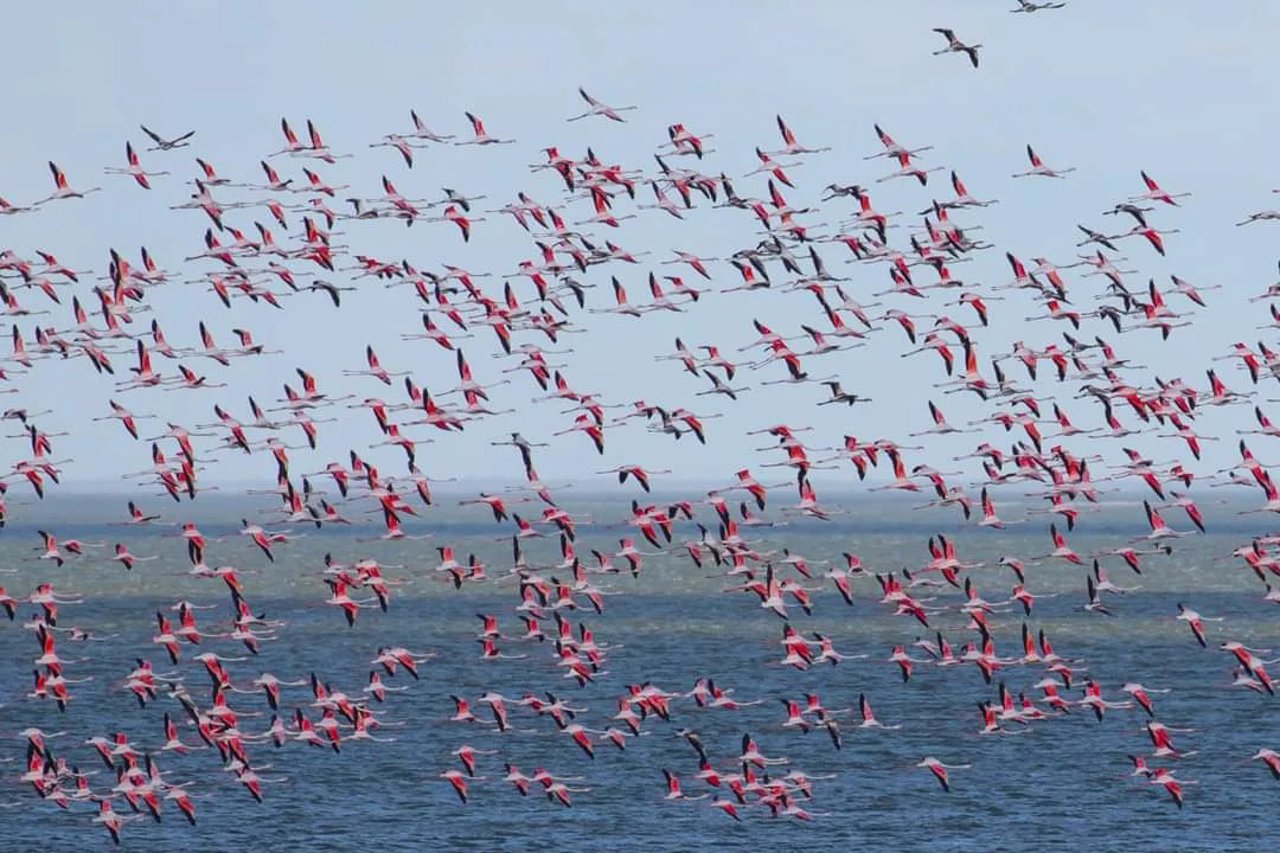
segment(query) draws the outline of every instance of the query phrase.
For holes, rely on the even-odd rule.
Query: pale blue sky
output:
[[[559,180],[527,169],[547,144],[578,157],[589,144],[607,161],[652,170],[651,154],[673,121],[714,136],[703,171],[733,175],[740,194],[763,195],[752,148],[779,146],[773,116],[781,112],[806,144],[835,146],[792,172],[794,206],[813,203],[830,182],[870,184],[877,209],[915,213],[950,192],[940,171],[926,188],[900,180],[876,185],[888,162],[861,159],[876,150],[875,121],[907,145],[933,145],[922,164],[957,168],[975,195],[1001,204],[955,216],[997,247],[953,268],[956,275],[994,285],[1010,279],[1003,253],[1073,260],[1078,222],[1107,230],[1120,225],[1100,211],[1143,189],[1137,172],[1144,168],[1171,190],[1192,192],[1183,209],[1160,209],[1152,224],[1174,229],[1166,259],[1134,240],[1124,242],[1132,289],[1175,273],[1197,284],[1222,284],[1196,322],[1162,346],[1154,333],[1107,334],[1125,356],[1202,387],[1208,359],[1236,340],[1256,341],[1265,306],[1245,301],[1275,280],[1274,225],[1232,226],[1247,213],[1276,205],[1274,73],[1277,10],[1271,3],[1139,3],[1074,0],[1063,10],[1012,16],[1013,1],[771,4],[654,2],[618,9],[583,3],[317,3],[69,4],[57,16],[30,4],[9,12],[7,131],[0,139],[0,195],[22,204],[51,191],[45,160],[58,160],[75,186],[105,186],[108,191],[0,222],[0,243],[28,256],[45,248],[70,266],[103,272],[112,245],[135,258],[142,243],[170,270],[201,249],[204,214],[166,209],[185,199],[198,154],[234,180],[259,181],[259,158],[280,147],[279,119],[286,115],[300,132],[313,117],[335,151],[357,154],[320,174],[372,197],[384,172],[409,196],[434,195],[442,185],[489,196],[479,207],[498,207],[522,188],[543,202],[560,201]],[[598,460],[582,436],[546,437],[572,420],[554,404],[528,405],[536,389],[525,376],[494,394],[494,406],[522,408],[420,448],[420,465],[432,475],[519,478],[517,456],[487,443],[513,429],[553,444],[538,457],[543,478],[556,482],[631,461],[713,482],[761,462],[744,430],[780,421],[814,426],[813,444],[835,444],[842,433],[897,438],[929,426],[925,400],[936,398],[957,424],[991,409],[928,387],[942,378],[934,357],[903,360],[901,332],[889,329],[865,349],[812,361],[814,375],[835,374],[876,403],[852,410],[813,406],[825,393],[814,385],[751,390],[737,404],[693,395],[704,387],[669,362],[652,361],[676,337],[731,349],[753,340],[752,316],[789,335],[822,317],[808,294],[711,294],[689,314],[632,318],[583,314],[567,374],[574,386],[622,404],[636,398],[726,415],[709,423],[709,447],[644,433],[636,424],[608,433],[608,454]],[[204,359],[187,363],[231,387],[210,392],[135,391],[118,396],[134,409],[191,424],[210,419],[214,401],[247,416],[246,393],[272,401],[298,365],[313,370],[327,389],[400,399],[400,389],[342,376],[373,342],[386,365],[440,391],[456,384],[452,356],[431,344],[398,340],[417,329],[416,305],[406,290],[386,291],[366,278],[337,313],[316,293],[290,300],[285,312],[238,302],[229,312],[201,287],[172,285],[153,294],[156,314],[174,345],[193,345],[201,317],[223,343],[239,325],[288,355],[236,362],[228,371]],[[84,483],[147,467],[148,454],[115,424],[86,424],[105,411],[111,385],[78,359],[15,379],[23,394],[0,399],[56,412],[39,420],[44,429],[73,432],[56,441],[57,455],[76,458],[70,476]],[[352,223],[340,227],[353,250],[435,269],[445,262],[501,275],[535,254],[532,242],[512,221],[490,214],[464,246],[451,225]],[[721,256],[757,240],[751,216],[702,204],[681,223],[653,210],[607,234],[629,249],[654,252],[639,266],[595,267],[582,279],[602,285],[590,298],[601,305],[611,272],[642,302],[645,274],[675,248]],[[467,108],[520,145],[422,150],[411,172],[393,151],[365,147],[387,132],[407,130],[410,107],[438,132],[465,134]],[[367,412],[342,412],[342,423],[322,424],[320,451],[300,456],[296,471],[314,470],[354,448],[395,471],[403,465],[398,449],[366,450],[379,437]],[[101,170],[121,163],[126,138],[141,144],[140,122],[164,134],[198,131],[189,150],[143,154],[146,167],[174,171],[147,193]],[[1022,322],[1033,306],[1022,297],[993,305],[993,326],[976,334],[985,360],[1019,338],[1036,347],[1059,340],[1062,324]],[[846,249],[825,243],[818,248],[852,293],[868,294],[889,284],[882,265],[845,265]],[[268,456],[217,455],[208,480],[269,480],[275,469]],[[580,111],[579,84],[610,104],[639,106],[624,125],[563,119]],[[1077,167],[1068,180],[1011,180],[1030,141],[1051,165]],[[960,56],[931,56],[942,43],[934,25],[984,45],[977,72]],[[911,461],[943,461],[996,434],[937,439]],[[464,344],[481,382],[498,376],[492,333]],[[1249,416],[1242,407],[1203,415],[1198,428],[1226,436]],[[1102,280],[1066,273],[1077,306],[1089,309]],[[1160,459],[1188,458],[1180,441],[1130,439]],[[1207,450],[1204,472],[1233,459],[1233,440]],[[1096,405],[1066,400],[1078,425],[1099,423]],[[935,293],[926,307],[895,296],[895,306],[934,313],[945,296]],[[231,212],[227,222],[249,229],[260,210]],[[782,375],[778,366],[760,374],[741,373],[737,385]],[[282,173],[300,178],[302,162],[276,158]],[[736,272],[719,263],[715,284],[734,285]],[[1041,378],[1039,394],[1075,392]],[[576,200],[565,218],[586,218],[590,206]],[[1231,368],[1223,377],[1243,391],[1248,378]],[[45,308],[42,295],[20,291],[24,305]],[[829,204],[825,221],[851,208],[846,202]],[[68,309],[40,321],[70,325]],[[849,476],[825,471],[818,487]],[[967,308],[945,310],[972,325]],[[1077,453],[1098,442],[1075,439]]]

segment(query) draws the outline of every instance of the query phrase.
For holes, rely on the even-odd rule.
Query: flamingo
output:
[[[49,161],[48,165],[53,177],[55,188],[54,193],[47,197],[32,203],[34,208],[52,201],[73,198],[83,198],[92,193],[101,191],[102,187],[94,187],[81,191],[77,191],[71,187],[65,173],[55,162]]]
[[[1280,754],[1275,751],[1268,748],[1262,748],[1249,759],[1251,760],[1262,761],[1271,773],[1274,779],[1280,780]]]
[[[976,70],[979,66],[978,50],[983,46],[979,44],[968,45],[959,40],[951,29],[945,28],[934,28],[933,31],[943,36],[947,41],[947,47],[934,52],[934,56],[954,52],[967,54],[971,64]]]
[[[195,129],[173,138],[164,138],[149,129],[144,125],[140,125],[140,129],[153,141],[154,147],[147,150],[168,151],[190,146],[189,140],[195,135]]]
[[[1033,0],[1017,0],[1019,7],[1008,11],[1012,13],[1033,13],[1039,11],[1063,8],[1066,6],[1066,2],[1033,2]]]
[[[1150,177],[1146,171],[1141,171],[1140,175],[1148,191],[1129,200],[1133,201],[1144,200],[1160,201],[1171,206],[1178,206],[1176,199],[1190,196],[1190,193],[1171,194],[1162,189],[1156,181]]]
[[[492,137],[487,133],[483,120],[471,112],[466,112],[466,116],[472,127],[474,136],[470,140],[455,141],[453,145],[477,145],[484,146],[498,144],[511,144],[517,140],[511,139],[504,139]]]
[[[126,141],[126,150],[127,168],[121,168],[107,167],[104,171],[109,174],[121,174],[131,176],[139,186],[147,190],[151,189],[149,178],[171,174],[166,171],[147,172],[142,169],[138,156],[131,143]]]
[[[944,792],[950,792],[950,776],[949,771],[959,769],[969,769],[971,764],[948,765],[931,756],[927,756],[914,766],[929,770],[937,780]]]
[[[1013,174],[1012,177],[1037,176],[1055,178],[1063,178],[1067,174],[1076,170],[1074,166],[1060,169],[1050,168],[1043,162],[1031,145],[1027,143],[1026,152],[1032,168],[1027,171]]]
[[[622,123],[626,120],[618,113],[636,110],[637,106],[612,107],[590,96],[583,88],[579,86],[578,93],[590,108],[587,112],[570,117],[566,121],[576,121],[593,116],[602,116],[616,122]]]

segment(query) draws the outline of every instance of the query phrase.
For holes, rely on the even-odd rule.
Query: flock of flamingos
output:
[[[652,683],[618,684],[616,709],[587,709],[567,697],[575,686],[608,680],[607,577],[640,573],[653,553],[723,578],[732,608],[781,634],[781,664],[803,670],[842,661],[833,639],[805,628],[807,614],[878,596],[887,622],[928,638],[875,649],[909,680],[926,667],[963,667],[991,687],[974,729],[989,736],[1045,725],[1066,714],[1140,713],[1147,736],[1133,744],[1133,774],[1182,807],[1187,778],[1155,689],[1092,680],[1088,665],[1034,627],[1038,566],[1080,566],[1079,620],[1117,618],[1106,602],[1119,590],[1106,571],[1159,571],[1181,538],[1214,523],[1195,503],[1206,484],[1256,495],[1258,512],[1280,512],[1280,488],[1243,438],[1236,466],[1217,474],[1199,471],[1201,412],[1236,406],[1252,436],[1280,437],[1254,394],[1280,367],[1280,352],[1242,342],[1230,353],[1207,353],[1204,376],[1154,378],[1122,354],[1130,334],[1173,341],[1207,305],[1207,287],[1141,276],[1141,253],[1176,253],[1177,177],[1136,172],[1128,197],[1105,199],[1108,226],[1080,227],[1080,256],[1060,265],[987,244],[976,221],[995,200],[973,196],[958,173],[929,163],[928,153],[876,126],[879,148],[854,153],[865,183],[831,183],[814,206],[794,205],[803,173],[832,167],[824,146],[777,116],[775,138],[757,140],[758,169],[729,176],[715,167],[711,128],[672,122],[648,163],[611,163],[606,150],[541,149],[531,167],[537,186],[485,211],[461,189],[417,198],[415,178],[438,145],[474,146],[477,170],[489,146],[517,144],[472,112],[456,136],[436,134],[415,112],[403,128],[358,144],[361,158],[386,157],[381,187],[342,187],[342,162],[356,152],[328,144],[318,123],[281,121],[282,148],[226,165],[200,149],[196,131],[173,137],[143,127],[103,193],[151,192],[188,217],[200,251],[110,251],[106,277],[81,273],[53,253],[59,207],[96,202],[82,164],[50,162],[51,195],[24,204],[0,198],[0,214],[50,222],[50,246],[0,253],[0,297],[12,329],[6,376],[17,394],[51,366],[73,360],[114,392],[110,410],[85,415],[81,429],[124,429],[151,458],[140,475],[172,499],[168,519],[198,497],[215,449],[257,455],[271,469],[282,512],[243,522],[244,554],[181,523],[192,575],[226,594],[157,613],[153,643],[120,678],[141,706],[164,705],[164,730],[75,731],[76,644],[93,640],[91,601],[71,592],[74,567],[112,557],[123,572],[171,572],[122,541],[101,549],[48,528],[38,551],[46,577],[31,589],[0,589],[8,619],[30,633],[34,680],[25,700],[47,706],[48,725],[24,730],[25,764],[3,773],[31,796],[94,819],[116,842],[131,821],[200,820],[189,784],[165,768],[171,756],[205,748],[209,775],[225,773],[261,802],[293,749],[373,750],[398,693],[433,675],[430,656],[405,646],[376,648],[366,685],[346,691],[316,675],[266,673],[271,642],[288,643],[288,627],[253,607],[254,583],[231,563],[254,558],[265,568],[305,528],[347,524],[372,506],[385,522],[378,539],[439,557],[423,578],[446,579],[464,596],[473,584],[508,580],[512,611],[481,616],[477,662],[544,659],[547,694],[454,696],[455,765],[430,768],[462,801],[500,795],[480,777],[567,807],[585,787],[544,767],[529,772],[466,743],[470,731],[532,726],[562,732],[566,751],[620,750],[644,762],[637,734],[656,731],[688,741],[688,765],[653,769],[656,798],[691,802],[735,820],[820,817],[818,781],[778,754],[788,732],[821,731],[838,750],[850,728],[883,728],[865,694],[854,708],[826,708],[815,694],[758,709],[773,749],[744,734],[740,747],[703,742],[695,716],[746,707],[711,677],[676,692]],[[632,533],[613,546],[564,509],[535,464],[547,442],[580,442],[584,453],[605,455],[616,432],[642,430],[715,449],[717,422],[695,400],[732,406],[751,384],[812,386],[814,405],[848,407],[850,424],[871,402],[837,376],[870,340],[904,356],[934,360],[938,380],[917,436],[808,438],[804,417],[763,427],[765,467],[787,471],[782,484],[743,468],[723,487],[658,506],[647,497],[667,473],[610,458]],[[1045,553],[1001,558],[1013,588],[997,602],[981,598],[954,537],[930,538],[928,563],[914,570],[867,566],[853,551],[825,560],[758,548],[757,531],[771,518],[830,519],[811,471],[834,468],[825,481],[913,495],[979,529],[1043,523]],[[271,346],[245,329],[218,329],[216,307],[252,302],[270,329],[273,309],[341,310],[369,288],[399,288],[422,321],[407,337],[456,356],[457,384],[428,391],[403,365],[384,364],[373,347],[343,375],[287,375],[281,400],[240,402],[234,380]],[[512,542],[512,565],[487,566],[446,546],[408,545],[431,534],[432,481],[418,465],[417,444],[446,448],[463,431],[518,453],[524,482],[464,501]],[[702,319],[657,356],[677,400],[609,400],[574,385],[572,336],[663,311]],[[488,270],[359,252],[362,229],[455,228],[460,251],[478,227],[527,241],[529,258],[511,270]],[[321,570],[336,631],[353,631],[395,605],[397,584],[353,537]],[[1224,674],[1262,706],[1275,694],[1265,650],[1248,647],[1189,603],[1178,606],[1189,653],[1221,654]],[[30,447],[0,483],[0,492],[32,492],[22,521],[40,524],[40,502],[72,475],[36,412],[13,406],[4,417],[22,423]],[[1097,554],[1077,553],[1069,540],[1115,479],[1145,489],[1145,534]],[[742,248],[726,258],[628,244],[627,219],[698,216],[737,230]],[[762,290],[788,293],[812,312],[801,328],[724,329],[715,304]],[[198,278],[210,309],[194,342],[171,342],[163,318],[141,319],[153,290]],[[527,398],[520,382],[563,411],[564,428],[548,436],[486,432],[486,422]],[[917,439],[973,431],[974,485],[964,486]],[[368,409],[369,445],[340,451],[324,445],[321,425],[343,408]],[[1274,539],[1244,541],[1233,555],[1257,576],[1261,608],[1280,600],[1266,581],[1280,571]],[[194,393],[191,419],[147,436],[148,401],[169,390]],[[875,188],[897,178],[918,184],[921,213],[882,213]],[[984,353],[983,329],[1022,322],[1042,343]],[[965,756],[919,756],[943,793],[964,784]],[[626,122],[636,106],[612,106],[579,89],[583,110],[568,121]],[[1183,457],[1165,464],[1126,447],[1134,436],[1168,435]],[[1018,181],[1071,180],[1028,145]],[[1011,519],[999,507],[1001,491],[1032,488],[1044,507]],[[974,395],[989,411],[977,425],[948,421],[951,394]],[[1009,272],[991,282],[966,280],[963,262],[1004,254]],[[996,645],[997,613],[1025,616],[1016,650]],[[126,525],[165,525],[142,497],[120,510]],[[230,616],[225,633],[202,632],[200,612],[215,604]],[[303,474],[290,456],[300,446],[335,460]],[[1014,292],[1039,303],[1035,317],[1001,315]],[[558,562],[525,555],[526,542],[560,540]],[[1280,780],[1280,755],[1261,744],[1252,758]],[[978,48],[941,29],[948,46],[978,66]],[[709,338],[743,331],[744,347],[718,347]]]

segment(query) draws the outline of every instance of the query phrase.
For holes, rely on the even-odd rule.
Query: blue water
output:
[[[580,609],[565,615],[592,628],[601,645],[613,645],[598,683],[580,689],[553,664],[551,645],[502,641],[501,649],[524,660],[480,661],[476,613],[497,613],[505,633],[519,634],[514,583],[466,584],[460,592],[434,578],[437,543],[482,556],[494,578],[510,567],[509,545],[495,539],[506,530],[444,508],[431,542],[356,542],[374,529],[314,533],[278,548],[270,565],[235,530],[240,506],[212,499],[194,517],[211,538],[209,565],[238,565],[253,609],[288,625],[251,660],[226,664],[238,686],[265,670],[287,680],[317,676],[358,697],[380,645],[435,652],[416,683],[400,672],[388,686],[410,686],[379,707],[390,743],[348,743],[339,755],[298,743],[249,745],[250,757],[287,782],[267,785],[260,805],[230,780],[211,749],[157,757],[170,781],[191,782],[200,824],[191,829],[169,803],[162,823],[134,819],[123,829],[126,850],[221,849],[270,844],[279,849],[512,849],[533,843],[590,849],[729,847],[749,842],[844,849],[865,843],[888,848],[985,850],[1147,845],[1174,831],[1182,849],[1255,847],[1271,831],[1277,787],[1261,764],[1244,760],[1271,741],[1274,699],[1231,687],[1232,658],[1215,646],[1228,638],[1265,648],[1279,637],[1280,608],[1261,601],[1261,586],[1236,562],[1218,559],[1249,537],[1228,522],[1209,535],[1180,541],[1172,559],[1148,559],[1141,577],[1108,562],[1114,582],[1140,590],[1106,598],[1116,617],[1084,613],[1084,569],[1063,564],[1030,566],[1027,586],[1042,597],[1026,622],[1047,632],[1060,656],[1078,659],[1076,699],[1086,670],[1115,702],[1127,680],[1171,692],[1154,695],[1158,720],[1193,732],[1173,734],[1175,746],[1195,756],[1151,761],[1191,781],[1181,813],[1158,787],[1129,780],[1126,754],[1151,752],[1140,710],[1112,710],[1100,724],[1085,710],[1031,724],[1018,736],[981,736],[977,703],[997,698],[975,667],[919,664],[908,684],[888,660],[892,646],[932,634],[880,604],[874,579],[858,578],[850,607],[822,580],[811,618],[792,607],[791,622],[799,631],[827,633],[842,654],[868,656],[802,672],[780,666],[782,620],[677,553],[647,559],[641,575],[591,576],[609,595],[603,615]],[[22,525],[11,525],[0,548],[1,584],[20,597],[44,579],[86,601],[63,607],[59,626],[79,626],[110,639],[78,644],[59,636],[59,654],[91,659],[66,666],[68,678],[90,676],[63,715],[50,703],[27,699],[35,636],[18,621],[0,624],[0,758],[5,778],[6,849],[98,849],[110,844],[87,803],[63,812],[18,784],[26,743],[15,734],[28,725],[69,734],[49,741],[54,753],[88,770],[94,789],[114,784],[84,738],[124,731],[139,750],[161,747],[163,713],[183,717],[177,702],[163,696],[142,710],[120,683],[140,655],[169,671],[163,650],[151,644],[156,612],[183,598],[220,608],[196,614],[205,633],[225,627],[230,600],[221,581],[192,578],[173,528],[121,529],[101,522],[118,511],[116,498],[64,500],[59,528],[88,542],[126,540],[135,554],[161,556],[126,573],[97,550],[60,568],[30,559],[39,537]],[[674,699],[671,723],[651,717],[623,752],[601,743],[591,761],[546,717],[514,707],[512,732],[450,722],[451,693],[475,699],[490,689],[514,697],[550,690],[585,710],[576,721],[603,730],[627,684],[649,681],[670,693],[688,691],[698,677],[711,677],[740,701],[764,700],[736,711],[698,709],[692,699]],[[950,513],[916,513],[900,502],[850,501],[836,524],[807,523],[762,530],[761,550],[781,543],[815,561],[855,549],[874,572],[924,565],[929,534],[956,532]],[[682,726],[698,730],[718,770],[734,773],[742,734],[754,734],[762,752],[814,777],[813,823],[804,824],[746,805],[740,826],[704,802],[664,802],[664,767],[680,775],[688,795],[704,794],[693,749],[673,733]],[[384,573],[412,581],[394,589],[390,611],[364,610],[352,630],[323,602],[322,557],[327,550],[344,563],[364,555],[406,567]],[[836,751],[824,731],[788,732],[781,700],[817,691],[827,709],[848,709],[866,692],[880,720],[901,730],[861,730],[845,721],[843,750]],[[962,560],[1048,551],[1043,528],[1029,525],[1000,532],[971,530],[958,539]],[[569,809],[501,782],[503,761],[583,779]],[[184,645],[178,671],[192,696],[207,705],[209,679],[193,656],[202,649],[239,657],[243,648],[228,639],[207,639],[200,650]],[[974,637],[956,608],[964,596],[949,588],[921,591],[941,613],[931,619],[957,649]],[[465,742],[485,751],[466,806],[437,774],[459,764],[450,752]],[[991,617],[998,655],[1020,657],[1021,609]],[[1004,600],[1013,581],[1010,572],[990,565],[968,572],[987,601]],[[265,730],[269,716],[262,694],[230,696],[246,733]],[[1174,615],[1181,600],[1210,617],[1210,649],[1201,649]],[[999,673],[1011,690],[1037,697],[1043,666],[1012,666]],[[950,795],[914,764],[926,755],[973,768],[953,771]],[[1083,553],[1125,537],[1096,523],[1070,540]],[[553,536],[528,545],[530,563],[551,566],[560,557]],[[603,525],[582,530],[580,553],[626,534]],[[316,720],[308,687],[285,688],[284,711],[301,706]],[[199,740],[184,724],[183,741]]]

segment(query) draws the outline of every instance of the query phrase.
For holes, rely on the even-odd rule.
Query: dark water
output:
[[[1114,582],[1142,588],[1107,600],[1116,617],[1084,613],[1084,569],[1055,562],[1029,567],[1027,586],[1041,597],[1027,623],[1048,633],[1059,655],[1075,659],[1115,702],[1128,680],[1171,692],[1153,695],[1161,722],[1195,730],[1173,736],[1186,758],[1152,760],[1188,781],[1185,810],[1178,811],[1160,788],[1130,780],[1126,753],[1151,753],[1140,710],[1112,710],[1100,724],[1086,710],[1032,724],[1018,736],[981,736],[977,704],[997,698],[975,667],[919,665],[906,685],[888,659],[892,646],[932,634],[881,604],[874,579],[857,578],[851,607],[823,580],[811,617],[792,607],[795,628],[826,633],[850,660],[801,672],[780,666],[782,621],[677,553],[647,559],[641,576],[592,575],[609,592],[604,613],[569,612],[612,648],[599,681],[580,689],[554,665],[551,645],[502,641],[503,650],[524,660],[480,661],[477,612],[497,614],[506,633],[520,634],[514,583],[493,581],[456,590],[436,577],[436,544],[480,555],[495,578],[510,567],[510,547],[483,515],[443,509],[432,518],[430,542],[357,542],[377,530],[317,531],[282,547],[269,565],[236,530],[242,506],[212,499],[194,517],[211,538],[208,564],[240,566],[253,609],[289,624],[254,659],[226,664],[238,686],[267,670],[286,680],[315,674],[352,696],[360,696],[378,647],[390,644],[436,653],[416,683],[400,673],[386,684],[410,687],[379,706],[388,743],[347,743],[339,755],[299,743],[250,745],[251,758],[288,782],[268,785],[258,805],[224,772],[211,749],[157,758],[170,781],[191,782],[200,824],[190,828],[170,803],[161,822],[132,820],[123,831],[127,850],[219,850],[270,845],[276,849],[522,849],[536,843],[558,849],[719,849],[754,843],[833,849],[1055,849],[1084,846],[1255,849],[1274,833],[1280,786],[1250,754],[1280,744],[1274,700],[1231,685],[1232,658],[1216,646],[1228,638],[1266,649],[1280,642],[1280,608],[1261,600],[1262,587],[1237,561],[1222,558],[1257,531],[1225,521],[1208,535],[1178,541],[1172,558],[1147,558],[1141,578],[1108,560]],[[62,534],[93,542],[127,541],[135,555],[161,555],[126,574],[99,549],[60,568],[32,560],[35,531],[11,524],[0,543],[1,584],[20,597],[44,579],[86,600],[63,608],[59,625],[83,627],[109,640],[77,644],[60,635],[59,654],[91,659],[67,665],[75,698],[64,715],[50,702],[25,698],[38,645],[21,624],[35,608],[0,626],[0,752],[5,826],[0,849],[101,849],[110,845],[89,803],[58,810],[20,783],[27,725],[69,734],[49,741],[54,752],[89,770],[95,790],[115,783],[84,738],[123,731],[140,750],[161,747],[163,712],[183,716],[177,702],[163,695],[143,710],[121,684],[139,656],[169,671],[163,650],[151,643],[156,613],[182,598],[219,608],[197,613],[204,632],[226,630],[230,600],[221,581],[191,577],[175,529],[111,527],[120,499],[63,500]],[[490,689],[513,697],[550,690],[585,710],[577,722],[602,730],[628,684],[649,681],[669,692],[686,692],[707,675],[742,701],[764,700],[736,711],[698,709],[692,699],[675,699],[671,723],[650,717],[624,753],[600,743],[591,761],[546,717],[514,707],[512,732],[449,722],[452,693],[475,699]],[[810,522],[757,531],[761,549],[785,545],[815,561],[855,550],[873,572],[923,566],[931,533],[957,533],[950,513],[916,512],[903,502],[856,501],[829,525]],[[679,774],[691,796],[711,790],[696,778],[696,756],[675,731],[684,725],[699,731],[718,770],[734,773],[742,733],[753,733],[763,751],[814,777],[813,823],[771,818],[762,806],[743,806],[740,826],[704,802],[664,803],[663,767]],[[366,556],[406,567],[385,572],[411,581],[394,589],[390,611],[364,610],[352,630],[325,600],[322,557],[327,550],[344,562]],[[844,727],[844,749],[836,751],[824,732],[785,731],[782,699],[817,691],[828,709],[848,709],[864,691],[891,732]],[[958,535],[961,559],[977,561],[1049,551],[1045,529],[1038,524]],[[503,761],[582,779],[567,810],[534,791],[525,799],[503,781]],[[618,504],[584,500],[569,509],[599,514],[579,535],[579,553],[615,543],[627,528],[607,525]],[[918,591],[944,611],[931,619],[957,649],[974,637],[956,608],[964,596],[946,588]],[[459,764],[450,753],[464,742],[486,751],[465,806],[438,774]],[[1082,554],[1143,531],[1110,527],[1105,509],[1070,541]],[[1020,610],[991,617],[999,656],[1020,657]],[[985,600],[1003,601],[1013,581],[1009,571],[989,565],[969,571]],[[1178,600],[1222,621],[1209,623],[1210,649],[1201,649],[1174,615]],[[261,695],[231,695],[246,733],[265,730],[270,714]],[[177,669],[190,693],[206,704],[209,681],[188,644]],[[1044,667],[1009,666],[996,677],[1036,698]],[[926,755],[972,768],[953,771],[950,795],[914,764]],[[553,536],[528,544],[529,562],[547,567],[560,559]],[[308,687],[285,688],[284,710],[299,706],[318,719]],[[211,637],[201,648],[240,657],[241,645]],[[183,741],[199,741],[184,724]]]

